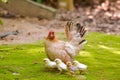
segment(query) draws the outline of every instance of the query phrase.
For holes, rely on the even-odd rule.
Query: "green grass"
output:
[[[4,45],[0,46],[0,80],[78,80],[78,75],[75,77],[71,77],[69,73],[67,72],[63,74],[60,75],[59,76],[57,71],[46,71],[44,65],[43,60],[46,56],[45,52],[44,51],[44,42],[42,41],[39,42],[31,44],[11,45]],[[87,65],[88,65],[88,74],[83,75],[86,76],[86,80],[120,80],[120,36],[110,35],[103,34],[99,33],[89,33],[89,34],[87,37],[88,42],[80,53],[81,54],[75,57],[78,61],[79,61]],[[61,36],[61,39],[64,39],[63,33],[60,33],[59,36]]]

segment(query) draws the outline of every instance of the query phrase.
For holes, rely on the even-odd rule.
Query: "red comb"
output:
[[[54,30],[50,30],[49,32],[54,32]]]

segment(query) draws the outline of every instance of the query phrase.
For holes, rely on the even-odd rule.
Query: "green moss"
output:
[[[44,49],[44,42],[42,41],[39,42],[31,44],[11,45],[4,45],[0,46],[0,79],[3,80],[78,80],[79,76],[78,74],[76,77],[71,77],[69,73],[67,72],[66,72],[63,74],[59,75],[58,72],[59,71],[46,71],[44,65],[43,60],[46,56]],[[120,72],[119,68],[120,66],[120,36],[110,35],[103,34],[99,33],[88,33],[90,34],[86,37],[88,41],[88,43],[87,43],[82,51],[80,51],[80,55],[76,56],[75,58],[79,61],[87,65],[88,65],[88,74],[83,75],[86,76],[86,80],[120,80],[120,76],[119,78]],[[63,33],[58,34],[61,35],[61,39],[65,39],[65,36],[63,36]]]

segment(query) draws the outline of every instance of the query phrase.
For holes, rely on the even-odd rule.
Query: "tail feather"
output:
[[[85,36],[87,31],[86,29],[85,31],[85,27],[80,25],[80,23],[77,23],[76,25],[77,29],[77,33],[79,33],[81,38]]]
[[[67,36],[67,38],[70,45],[73,46],[74,48],[72,48],[70,47],[70,49],[68,49],[66,48],[66,50],[68,50],[68,53],[71,53],[70,55],[72,56],[71,58],[74,57],[74,55],[78,54],[80,50],[84,47],[84,44],[86,44],[87,41],[85,40],[86,32],[88,31],[85,29],[85,26],[81,26],[81,24],[80,23],[77,23],[76,25],[73,25],[73,23],[71,21],[70,22],[67,22],[66,26],[65,27],[66,36]],[[75,50],[75,52],[72,52],[71,50]],[[73,55],[73,53],[75,54]],[[74,26],[76,26],[74,27]],[[69,52],[70,51],[70,52]],[[72,53],[71,52],[72,52]]]
[[[71,21],[66,23],[68,24],[66,25],[69,31],[71,31],[73,26],[73,23]]]
[[[67,23],[65,27],[65,29],[66,35],[68,40],[72,42],[73,44],[76,43],[76,39],[78,43],[77,44],[79,45],[86,41],[84,38],[86,34],[87,30],[85,30],[85,26],[81,26],[80,22],[79,24],[78,22],[75,26],[77,27],[75,29],[72,21],[70,21],[68,22]]]
[[[83,40],[79,42],[79,45],[87,41],[85,40]]]
[[[87,30],[84,30],[81,35],[81,37],[85,37]]]
[[[68,21],[65,27],[65,30],[68,41],[69,40],[73,39],[72,38],[71,32],[73,29],[73,24],[70,20],[69,23]]]

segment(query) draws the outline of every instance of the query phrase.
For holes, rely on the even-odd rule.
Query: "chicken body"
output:
[[[70,61],[71,61],[71,58],[65,49],[65,42],[61,41],[58,41],[52,42],[48,40],[46,40],[46,52],[49,59],[53,61],[54,60],[57,58],[61,59],[63,62]]]
[[[68,40],[67,42],[60,40],[57,39],[54,33],[54,31],[50,31],[48,35],[45,40],[45,50],[47,55],[49,59],[53,61],[57,58],[61,59],[65,64],[67,61],[72,61],[74,60],[74,56],[79,53],[79,51],[83,46],[86,42],[86,39],[85,41],[84,37],[86,33],[86,31],[84,27],[79,25],[79,26],[76,27],[79,29],[75,30],[72,30],[73,25],[72,22],[68,22],[65,28],[66,35]]]

